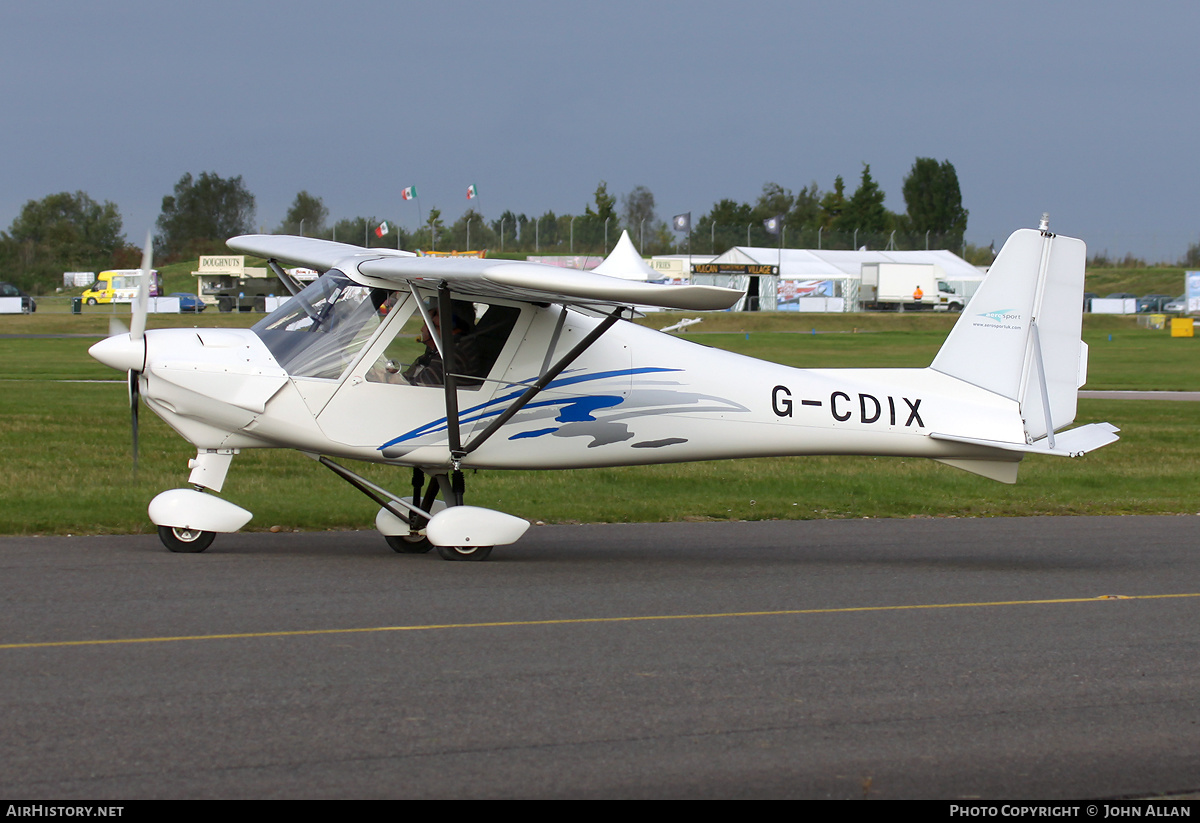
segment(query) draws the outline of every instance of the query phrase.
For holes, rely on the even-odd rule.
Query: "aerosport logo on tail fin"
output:
[[[980,312],[975,316],[988,319],[996,325],[975,322],[973,325],[984,328],[1009,329],[1022,329],[1022,316],[1019,311],[1012,309],[1000,309],[987,312]]]

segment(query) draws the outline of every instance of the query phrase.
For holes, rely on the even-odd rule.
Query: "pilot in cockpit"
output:
[[[480,359],[477,345],[473,335],[474,327],[474,307],[469,301],[452,301],[453,358],[450,371],[456,376],[458,385],[465,387],[476,386],[481,382],[477,376],[480,372]],[[427,325],[423,325],[419,339],[426,347],[426,352],[418,358],[404,371],[403,376],[411,385],[426,386],[444,386],[445,365]],[[437,305],[429,307],[429,316],[440,336],[445,325],[441,322]]]

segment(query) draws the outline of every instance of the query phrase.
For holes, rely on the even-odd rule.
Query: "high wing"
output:
[[[404,257],[416,257],[412,252],[390,249],[367,249],[360,246],[312,238],[282,235],[243,235],[228,240],[227,245],[233,250],[267,259],[274,259],[281,262],[310,268],[323,272],[338,265],[342,261],[355,255],[373,258],[386,255]]]
[[[716,310],[729,308],[743,296],[740,291],[710,286],[677,286],[631,281],[582,271],[526,262],[469,258],[399,258],[391,257],[361,262],[357,269],[365,278],[346,272],[351,278],[366,285],[387,285],[393,288],[415,281],[446,281],[456,293],[507,298],[536,302],[620,305],[645,305],[686,310]]]
[[[678,286],[630,281],[593,273],[527,262],[488,259],[416,257],[410,252],[385,249],[370,249],[315,239],[273,235],[247,235],[228,240],[229,248],[253,255],[305,265],[324,271],[336,267],[361,285],[394,289],[406,288],[411,284],[431,286],[445,281],[456,294],[486,297],[500,297],[529,302],[591,305],[640,305],[689,310],[718,310],[732,307],[743,295],[741,291],[711,286]]]

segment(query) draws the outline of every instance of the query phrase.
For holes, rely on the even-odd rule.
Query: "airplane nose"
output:
[[[96,343],[89,348],[89,354],[103,364],[121,371],[142,371],[145,365],[146,350],[145,337],[134,341],[129,334],[118,334],[106,338]]]

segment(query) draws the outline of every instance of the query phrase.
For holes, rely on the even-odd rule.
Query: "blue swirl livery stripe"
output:
[[[642,374],[682,371],[675,368],[643,367],[634,369],[616,370],[563,377],[550,382],[544,390],[559,389],[568,386],[616,377],[630,377]],[[524,393],[523,389],[514,391],[461,411],[459,417],[460,426],[500,415],[514,401]],[[620,404],[621,401],[606,395],[588,395],[590,396],[560,398],[530,402],[524,408],[528,409],[563,404],[584,404],[590,409]],[[421,436],[446,431],[448,418],[442,417],[407,432],[379,446],[380,451]],[[532,383],[537,378],[531,378],[524,383]]]

